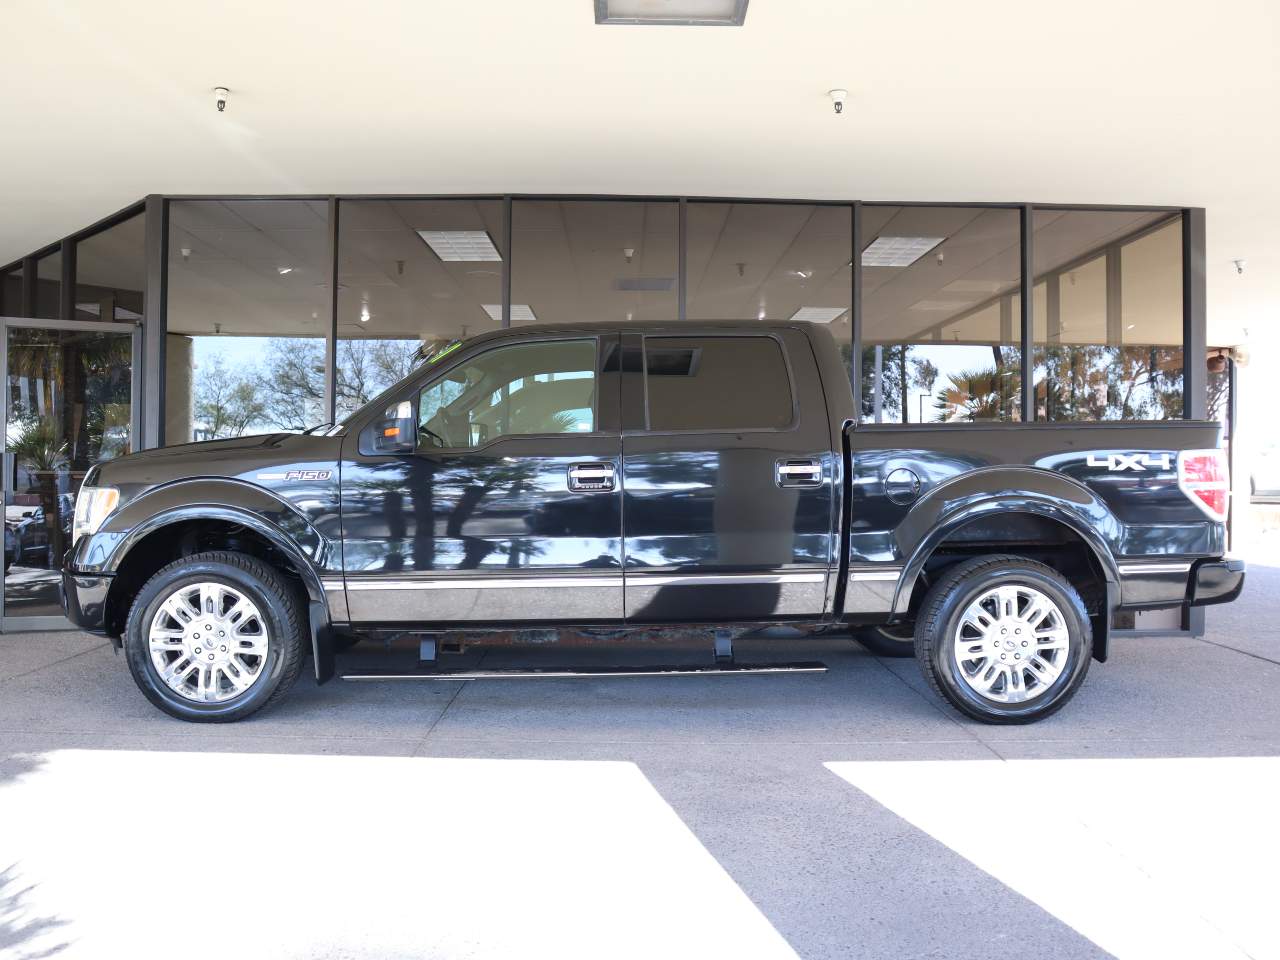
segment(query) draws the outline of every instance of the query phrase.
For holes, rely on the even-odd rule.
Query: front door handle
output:
[[[816,459],[784,459],[776,461],[775,468],[775,481],[779,487],[814,487],[821,486],[823,479],[822,463]]]
[[[571,464],[567,470],[568,486],[571,491],[581,492],[610,491],[615,490],[616,472],[613,464],[605,462]]]

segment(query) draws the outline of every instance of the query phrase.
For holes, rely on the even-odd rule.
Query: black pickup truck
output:
[[[153,449],[94,466],[83,482],[63,577],[64,608],[74,623],[121,643],[137,685],[156,706],[187,721],[236,721],[283,697],[311,653],[319,683],[334,675],[337,653],[356,639],[394,633],[420,638],[424,651],[442,634],[567,630],[604,639],[628,630],[694,628],[729,639],[738,630],[781,623],[821,631],[849,631],[879,654],[916,656],[937,692],[967,716],[993,723],[1027,722],[1053,713],[1079,689],[1091,659],[1106,661],[1113,618],[1119,612],[1229,602],[1243,588],[1244,564],[1224,557],[1228,481],[1217,424],[1202,422],[883,426],[858,423],[846,365],[826,329],[812,324],[687,323],[676,325],[524,326],[452,344],[342,423],[303,435],[276,434]]]

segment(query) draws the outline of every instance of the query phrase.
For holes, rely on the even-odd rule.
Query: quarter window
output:
[[[793,417],[793,404],[789,376],[779,343],[771,337],[754,336],[728,337],[674,337],[645,339],[646,379],[649,430],[654,431],[727,431],[745,429],[782,429],[789,426]]]
[[[452,370],[422,390],[419,397],[419,448],[474,448],[504,436],[594,432],[595,428],[596,341],[595,340],[549,341],[506,346],[489,351]]]

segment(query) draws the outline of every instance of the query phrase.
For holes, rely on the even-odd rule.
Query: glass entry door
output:
[[[3,440],[4,578],[0,610],[3,631],[68,627],[59,603],[60,570],[65,552],[70,549],[74,500],[85,473],[96,462],[117,457],[135,450],[137,433],[134,374],[139,328],[121,323],[2,319],[0,323],[0,364],[4,377],[4,397],[0,409],[0,436]]]

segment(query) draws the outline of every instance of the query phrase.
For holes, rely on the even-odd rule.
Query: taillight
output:
[[[1221,522],[1226,520],[1230,487],[1229,472],[1225,451],[1221,449],[1184,451],[1179,453],[1177,462],[1179,489],[1203,510],[1211,519]]]

